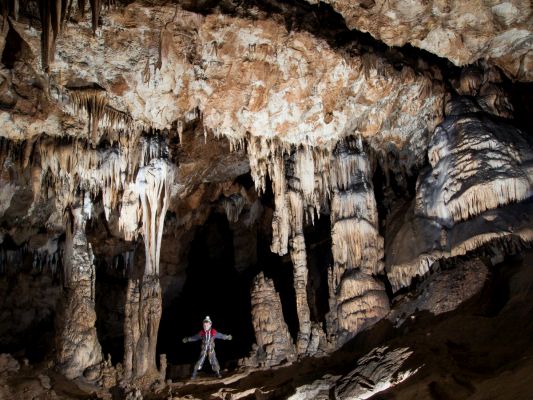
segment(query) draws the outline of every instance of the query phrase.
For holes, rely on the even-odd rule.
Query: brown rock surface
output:
[[[406,1],[368,0],[355,1],[347,0],[325,0],[338,12],[343,16],[349,28],[369,33],[375,38],[391,46],[403,46],[407,43],[448,59],[457,65],[471,64],[482,59],[489,60],[504,70],[506,74],[514,79],[529,81],[533,79],[532,69],[533,55],[533,9],[530,1],[524,0],[487,2],[479,0],[468,1],[454,0],[433,0],[429,1],[415,0]],[[313,5],[317,0],[306,0]]]

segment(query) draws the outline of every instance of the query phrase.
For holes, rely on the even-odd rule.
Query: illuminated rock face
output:
[[[391,46],[401,46],[409,44],[447,59],[460,66],[473,63],[479,60],[489,60],[502,69],[506,74],[514,79],[529,81],[533,80],[532,69],[533,55],[532,48],[533,32],[531,23],[533,12],[532,3],[526,0],[486,2],[482,1],[440,0],[424,1],[420,0],[404,1],[372,0],[351,1],[347,0],[326,0],[335,10],[343,16],[348,28],[370,33],[375,38]],[[319,3],[315,0],[306,0],[311,4]]]
[[[533,192],[531,140],[524,133],[484,112],[468,99],[463,98],[448,105],[448,117],[434,132],[428,151],[430,166],[419,177],[416,197],[410,209],[398,211],[397,220],[391,223],[390,240],[387,250],[387,266],[389,278],[394,289],[409,285],[412,277],[425,274],[433,262],[439,259],[462,255],[495,239],[531,241],[533,233],[531,229],[531,196]]]
[[[157,337],[165,303],[179,297],[185,281],[190,241],[212,212],[224,213],[233,233],[235,267],[240,273],[257,266],[257,232],[263,232],[272,253],[291,262],[291,289],[297,335],[291,337],[277,287],[261,271],[251,283],[250,311],[257,347],[248,365],[271,365],[333,351],[390,313],[390,294],[410,284],[413,277],[427,273],[434,261],[466,254],[496,239],[533,241],[531,210],[533,150],[528,135],[509,124],[514,111],[494,62],[515,79],[530,80],[529,7],[518,2],[493,5],[491,22],[478,4],[399,2],[330,2],[351,27],[368,31],[388,44],[411,43],[462,65],[483,57],[490,62],[448,73],[424,55],[414,56],[403,50],[381,50],[379,44],[326,40],[315,31],[289,30],[281,15],[262,11],[198,14],[175,6],[134,1],[85,16],[75,8],[60,30],[50,11],[41,10],[43,35],[28,24],[32,10],[2,22],[0,46],[3,64],[0,74],[0,220],[0,273],[15,269],[29,253],[35,269],[56,271],[62,265],[66,289],[57,337],[57,364],[68,378],[76,378],[103,362],[95,325],[95,253],[109,266],[119,264],[125,282],[121,311],[123,338],[123,379],[145,382],[162,378],[156,366]],[[329,218],[327,244],[331,257],[319,261],[326,310],[318,313],[311,287],[311,253],[318,243],[309,243],[309,228],[320,218]],[[410,194],[410,174],[419,178]],[[96,209],[91,217],[82,206],[89,204]],[[477,9],[483,11],[473,23],[469,18]],[[256,251],[240,248],[255,243]]]

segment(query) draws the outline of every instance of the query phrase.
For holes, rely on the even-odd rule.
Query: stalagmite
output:
[[[64,255],[63,259],[65,288],[66,292],[58,319],[57,346],[57,365],[60,371],[69,379],[73,379],[82,375],[85,370],[98,364],[102,361],[102,352],[97,336],[95,325],[96,318],[95,307],[95,269],[91,247],[87,240],[85,229],[86,220],[90,218],[91,208],[90,200],[87,195],[81,204],[73,205],[70,210],[71,216],[67,229]]]
[[[158,275],[151,275],[136,279],[129,279],[127,288],[126,297],[124,329],[125,344],[124,371],[126,379],[132,379],[146,377],[155,377],[159,374],[156,364],[156,354],[157,336],[162,309],[161,300],[161,289]]]
[[[349,338],[370,324],[382,318],[388,312],[389,304],[384,285],[372,276],[383,271],[383,240],[377,229],[377,212],[372,183],[369,163],[360,143],[348,140],[338,144],[332,164],[331,183],[333,194],[331,202],[332,248],[334,263],[328,274],[330,312],[327,317],[329,339],[339,345],[345,340],[337,336],[345,332]]]
[[[256,355],[257,361],[260,365],[267,366],[277,365],[284,361],[293,361],[296,357],[296,350],[284,319],[279,295],[276,291],[272,280],[265,277],[262,271],[254,280],[251,293],[252,315],[252,323],[254,328],[257,344],[259,347]]]
[[[139,170],[136,181],[136,189],[140,197],[142,209],[142,233],[145,246],[145,268],[141,278],[131,277],[128,281],[126,297],[124,332],[125,340],[125,352],[124,365],[126,378],[157,378],[161,375],[156,366],[156,354],[157,336],[162,309],[161,288],[159,278],[159,266],[161,241],[170,192],[169,186],[173,177],[173,168],[166,160],[155,159]]]

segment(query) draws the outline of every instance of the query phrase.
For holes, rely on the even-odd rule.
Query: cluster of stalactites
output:
[[[133,240],[139,234],[138,227],[143,215],[141,199],[146,193],[146,185],[142,184],[139,175],[146,176],[145,171],[160,163],[164,163],[169,155],[167,139],[156,135],[135,137],[130,141],[119,142],[112,146],[102,149],[90,147],[84,140],[63,140],[50,137],[46,137],[33,141],[26,141],[18,143],[2,140],[0,144],[0,160],[3,166],[7,159],[12,166],[19,166],[22,171],[29,167],[32,187],[35,201],[43,197],[55,197],[57,209],[61,214],[76,201],[78,193],[89,193],[93,199],[101,194],[105,216],[108,221],[113,210],[119,209],[119,227],[122,231],[126,240]],[[169,193],[168,188],[164,192],[166,197]]]
[[[131,117],[127,114],[112,107],[108,104],[107,93],[105,90],[94,88],[84,88],[82,89],[70,89],[68,94],[73,113],[88,121],[88,131],[91,142],[93,146],[98,144],[100,140],[100,132],[119,131],[117,132],[131,131],[133,123]]]
[[[50,63],[54,61],[55,45],[58,36],[64,28],[64,24],[71,18],[75,4],[83,17],[84,17],[87,3],[86,0],[59,0],[2,0],[0,10],[2,13],[4,20],[9,16],[17,20],[26,8],[32,7],[37,3],[41,25],[41,47],[42,67],[44,71],[48,71]],[[116,1],[112,0],[89,0],[91,11],[93,32],[96,32],[99,23],[100,15],[103,3],[110,5]]]
[[[249,157],[251,173],[258,193],[265,192],[268,176],[270,180],[274,196],[275,208],[273,219],[273,242],[271,248],[273,252],[282,255],[288,253],[288,245],[291,231],[299,230],[302,223],[313,222],[315,215],[319,215],[322,210],[327,210],[332,185],[337,179],[337,174],[331,170],[331,149],[286,143],[276,138],[267,138],[255,136],[247,136],[245,145]],[[232,147],[237,148],[243,144],[234,142]]]

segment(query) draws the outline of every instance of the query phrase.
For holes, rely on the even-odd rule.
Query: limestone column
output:
[[[298,354],[306,354],[308,347],[311,332],[310,311],[308,303],[307,289],[308,277],[307,258],[305,240],[303,230],[303,212],[304,208],[303,201],[301,194],[295,191],[289,191],[288,197],[292,216],[291,221],[292,226],[290,243],[290,254],[293,265],[293,283],[295,291],[297,315],[298,317],[299,329],[296,346]]]
[[[65,293],[58,315],[58,326],[56,339],[57,351],[57,367],[68,379],[73,379],[82,375],[85,369],[100,363],[103,357],[95,326],[96,317],[95,306],[95,270],[91,246],[88,242],[85,231],[86,220],[90,217],[90,199],[86,196],[84,204],[71,207],[71,214],[67,226],[65,246],[63,261],[64,269],[64,285]]]
[[[360,144],[348,141],[338,143],[332,163],[331,180],[332,193],[331,208],[332,240],[332,252],[334,264],[328,275],[330,312],[327,316],[327,328],[329,340],[339,346],[369,325],[384,317],[390,308],[384,285],[373,276],[383,271],[383,240],[378,231],[378,217],[371,176],[369,161]]]
[[[173,171],[171,165],[160,159],[155,159],[139,170],[136,181],[136,189],[140,198],[142,217],[142,233],[145,246],[145,267],[142,276],[138,279],[129,279],[127,289],[125,311],[125,354],[124,365],[125,377],[134,379],[145,377],[157,379],[160,375],[156,367],[156,356],[157,336],[162,310],[162,300],[159,273],[160,249],[165,217],[170,193],[170,187]]]

